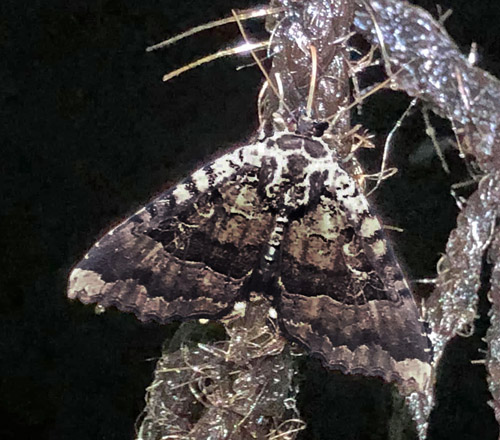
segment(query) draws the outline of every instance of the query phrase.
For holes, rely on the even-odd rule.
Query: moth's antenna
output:
[[[311,54],[311,73],[309,89],[306,110],[306,115],[309,119],[312,114],[312,107],[315,93],[317,77],[317,51],[314,45],[310,45],[309,49]]]
[[[264,42],[250,43],[246,43],[240,46],[220,51],[202,58],[190,63],[163,76],[163,81],[167,81],[183,73],[199,66],[210,62],[220,58],[233,55],[242,53],[249,52],[253,55],[255,50],[261,50],[267,48],[268,44],[268,41],[262,41]]]
[[[209,29],[238,21],[234,16],[231,16],[194,27],[171,38],[146,48],[146,52],[150,52],[173,44],[183,39]],[[261,17],[283,11],[283,8],[271,8],[261,7],[263,8],[246,10],[238,12],[238,20],[241,21]]]

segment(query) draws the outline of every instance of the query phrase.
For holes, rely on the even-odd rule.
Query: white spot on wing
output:
[[[84,299],[88,299],[100,294],[105,284],[98,274],[92,271],[75,268],[71,273],[69,278],[68,297],[72,299],[79,297],[82,300],[80,296],[80,292],[84,292]]]
[[[204,170],[197,170],[192,176],[192,180],[198,190],[198,191],[203,192],[207,191],[209,188],[209,184],[207,174]]]
[[[173,192],[173,196],[174,196],[177,203],[180,204],[190,199],[191,195],[189,191],[186,186],[187,185],[181,184],[179,184],[175,189]]]
[[[375,233],[377,231],[381,229],[381,226],[379,221],[374,217],[365,217],[362,222],[361,226],[360,231],[361,236],[366,237],[372,237]]]
[[[242,315],[243,316],[245,315],[246,307],[246,302],[241,301],[234,303],[234,311],[237,313]]]
[[[377,258],[383,257],[387,252],[386,244],[384,240],[378,240],[371,246],[374,253]]]
[[[268,314],[270,318],[275,320],[278,317],[276,309],[274,307],[270,307],[268,311]]]
[[[364,198],[361,196],[356,197],[350,196],[349,196],[344,199],[344,203],[347,208],[353,212],[357,214],[361,214],[368,211]]]

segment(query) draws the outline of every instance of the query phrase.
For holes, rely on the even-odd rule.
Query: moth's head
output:
[[[311,119],[305,116],[300,117],[297,123],[296,134],[297,134],[309,137],[321,137],[329,127],[329,123],[325,121],[319,121]]]
[[[274,132],[286,132],[308,137],[322,137],[325,132],[329,127],[329,123],[325,121],[319,121],[304,115],[300,115],[296,117],[292,115],[288,116],[284,116],[279,112],[275,112],[273,115],[273,122]]]

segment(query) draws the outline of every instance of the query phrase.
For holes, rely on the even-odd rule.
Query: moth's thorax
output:
[[[288,213],[308,204],[313,200],[317,199],[324,184],[335,165],[332,153],[321,139],[285,132],[280,132],[266,140],[266,146],[269,154],[264,156],[259,178],[260,185],[266,197],[285,209]]]

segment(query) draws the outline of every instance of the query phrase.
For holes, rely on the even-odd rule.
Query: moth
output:
[[[165,323],[177,319],[208,318],[217,319],[229,313],[237,302],[246,301],[253,292],[263,295],[273,303],[284,335],[305,347],[311,354],[320,358],[325,366],[346,372],[380,376],[389,381],[395,381],[419,390],[429,381],[430,370],[427,339],[423,333],[416,305],[378,219],[372,212],[360,188],[322,137],[326,125],[307,121],[291,131],[283,124],[271,134],[220,156],[159,196],[100,239],[74,268],[69,278],[68,297],[133,313],[141,320]]]

